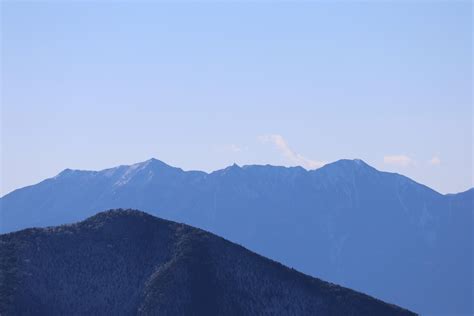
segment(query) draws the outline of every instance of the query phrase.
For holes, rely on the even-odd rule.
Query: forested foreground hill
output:
[[[0,235],[0,314],[5,315],[116,315],[120,314],[177,315],[236,315],[413,315],[409,311],[362,294],[303,274],[202,230],[157,218],[142,212],[130,210],[113,210],[98,214],[76,224],[47,228],[26,229],[18,232]]]

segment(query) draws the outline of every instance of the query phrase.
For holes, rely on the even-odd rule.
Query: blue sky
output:
[[[184,169],[216,170],[233,163],[246,164],[302,165],[310,169],[341,158],[360,158],[379,169],[402,173],[443,193],[463,191],[473,186],[472,37],[472,2],[328,2],[271,4],[267,2],[201,3],[127,2],[23,3],[2,1],[1,86],[1,194],[52,176],[65,168],[98,169],[141,161],[154,157]]]

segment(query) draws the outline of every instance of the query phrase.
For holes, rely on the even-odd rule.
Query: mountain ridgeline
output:
[[[185,225],[159,219],[138,211],[128,210],[114,210],[101,213],[77,224],[38,229],[28,229],[0,236],[0,314],[5,315],[264,315],[415,315],[409,311],[342,287],[313,278],[258,255],[207,232]]]
[[[141,209],[151,214],[192,225],[212,232],[270,258],[308,274],[361,291],[378,298],[424,314],[473,315],[473,291],[472,254],[474,234],[473,226],[473,204],[474,190],[452,195],[443,195],[406,177],[396,174],[378,171],[360,160],[340,160],[315,170],[255,165],[240,167],[236,165],[210,173],[184,170],[169,166],[158,160],[152,159],[145,162],[98,171],[65,170],[55,177],[34,185],[17,190],[1,198],[1,231],[8,232],[34,226],[42,227],[73,222],[84,219],[104,209],[119,208]]]

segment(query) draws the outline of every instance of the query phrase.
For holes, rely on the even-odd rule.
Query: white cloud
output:
[[[325,163],[321,161],[316,161],[305,157],[300,154],[293,151],[289,146],[285,139],[281,135],[275,134],[269,135],[263,135],[258,137],[259,140],[264,143],[268,143],[269,142],[273,144],[282,155],[286,158],[289,163],[302,166],[308,169],[315,169],[323,166]]]
[[[237,153],[237,152],[241,152],[243,150],[240,146],[233,144],[231,144],[226,147],[229,151],[231,151]]]
[[[441,161],[439,157],[437,156],[433,156],[428,162],[429,165],[434,166],[439,166],[441,163]]]
[[[393,155],[389,156],[384,156],[384,163],[390,165],[405,167],[409,166],[414,164],[414,161],[409,157],[405,155]]]
[[[243,147],[236,144],[226,144],[222,145],[214,146],[214,148],[213,149],[219,152],[223,152],[221,153],[227,152],[227,153],[229,152],[237,154],[237,153],[241,153],[248,150],[248,148],[247,147]]]

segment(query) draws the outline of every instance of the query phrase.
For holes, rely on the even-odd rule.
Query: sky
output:
[[[301,165],[309,170],[342,158],[361,159],[380,170],[401,173],[442,193],[461,192],[473,186],[472,3],[448,1],[350,2],[184,2],[116,2],[112,1],[44,2],[1,1],[1,154],[0,195],[55,175],[65,168],[95,170],[143,161],[153,157],[186,170],[212,171],[233,164]]]

